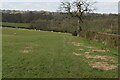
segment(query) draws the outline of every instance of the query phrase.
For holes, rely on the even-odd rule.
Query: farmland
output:
[[[118,54],[117,49],[115,49],[98,42],[89,41],[83,38],[74,36],[68,33],[53,32],[36,30],[19,29],[13,28],[3,28],[3,37],[2,35],[3,41],[3,46],[2,44],[3,50],[3,60],[2,58],[3,64],[3,72],[2,74],[3,78],[117,78],[118,76],[118,70],[117,66],[118,62]]]
[[[23,27],[29,27],[29,23],[12,23],[6,22],[2,22],[2,25],[6,26],[10,26]]]

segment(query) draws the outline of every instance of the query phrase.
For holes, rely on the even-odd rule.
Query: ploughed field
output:
[[[118,66],[117,68],[118,62],[118,51],[108,46],[106,46],[98,42],[89,41],[83,38],[74,36],[68,33],[53,32],[34,30],[21,29],[13,28],[3,28],[3,33],[2,40],[3,46],[2,44],[3,52],[2,62],[3,68],[3,72],[2,74],[3,78],[114,78],[118,77]]]

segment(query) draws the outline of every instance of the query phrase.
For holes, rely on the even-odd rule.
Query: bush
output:
[[[110,34],[98,32],[86,31],[81,31],[80,34],[80,36],[86,38],[90,40],[102,42],[103,44],[116,48],[118,48],[120,44],[119,42],[120,38],[120,35]]]
[[[39,20],[35,20],[30,23],[30,28],[38,29],[39,30],[49,31],[60,32],[69,33],[73,33],[75,31],[76,27],[75,28],[76,23],[75,20],[66,19],[64,20],[45,20],[37,19]]]
[[[77,31],[75,31],[71,34],[74,36],[77,36]]]

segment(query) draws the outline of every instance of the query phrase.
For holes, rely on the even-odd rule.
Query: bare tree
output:
[[[59,10],[62,12],[67,13],[73,17],[79,18],[78,19],[77,33],[77,36],[79,36],[79,32],[82,31],[82,27],[81,27],[80,23],[83,23],[83,15],[91,12],[95,10],[96,9],[92,6],[96,3],[94,2],[90,1],[92,0],[87,1],[89,0],[70,0],[68,1],[62,1],[60,5]]]

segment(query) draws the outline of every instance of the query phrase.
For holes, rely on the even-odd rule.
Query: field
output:
[[[1,71],[0,76],[0,80],[2,77],[2,28],[0,26],[0,73]]]
[[[10,26],[21,27],[29,27],[29,23],[12,23],[6,22],[2,22],[2,25],[6,26]]]
[[[11,28],[3,28],[3,46],[2,44],[3,51],[3,55],[2,59],[3,63],[3,75],[2,73],[3,78],[117,78],[118,76],[117,63],[118,65],[118,54],[117,50],[112,48],[108,46],[106,46],[98,42],[89,41],[83,38],[77,37],[67,33],[53,32],[34,30],[17,29]]]

